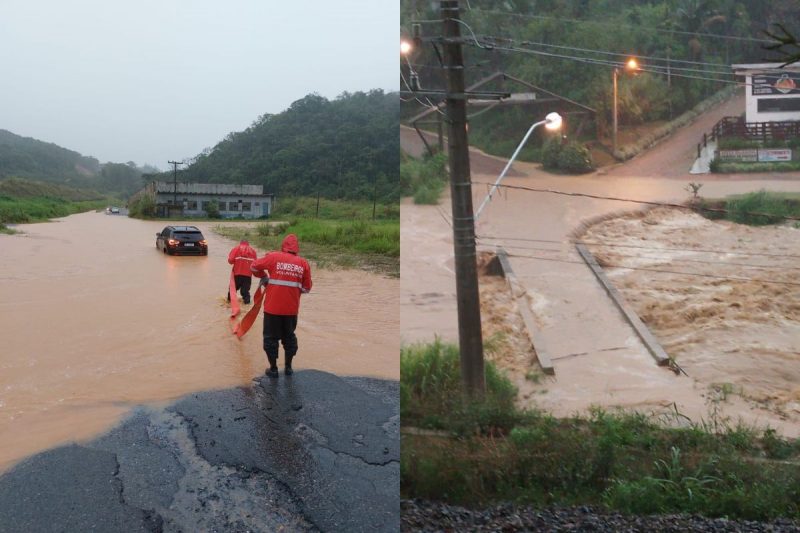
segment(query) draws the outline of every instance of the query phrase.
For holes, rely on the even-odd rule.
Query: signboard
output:
[[[758,149],[758,161],[763,162],[786,161],[792,161],[792,149]]]
[[[752,76],[752,95],[775,95],[800,94],[800,73],[782,73],[780,74],[761,74]]]
[[[742,149],[738,150],[720,150],[718,152],[720,160],[725,161],[748,162],[754,162],[758,161],[758,150],[754,149]]]

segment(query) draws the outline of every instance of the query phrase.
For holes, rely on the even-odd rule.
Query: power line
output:
[[[728,209],[697,206],[689,206],[682,204],[641,200],[599,195],[587,193],[571,192],[548,189],[536,188],[517,185],[502,184],[497,187],[522,190],[532,192],[553,194],[566,196],[581,197],[603,200],[624,202],[661,207],[668,207],[695,211],[699,210],[703,211],[726,214],[731,213]],[[739,215],[760,216],[772,219],[800,221],[800,217],[784,215],[779,215],[757,212],[740,212]],[[473,181],[473,184],[490,186],[495,184],[485,182]]]
[[[752,38],[702,32],[694,32],[679,30],[671,30],[666,28],[650,27],[629,23],[611,22],[548,16],[506,12],[495,10],[487,10],[479,8],[473,8],[472,11],[507,16],[545,20],[553,20],[557,21],[581,24],[591,24],[609,26],[619,29],[622,26],[639,29],[656,31],[666,33],[694,36],[700,36],[733,40],[767,44],[773,44],[773,41],[765,39]]]
[[[536,50],[497,46],[493,46],[495,50],[526,53],[557,58],[572,60],[589,64],[617,67],[623,67],[623,64],[619,62],[559,54]],[[672,72],[676,68],[670,68],[671,76],[678,77],[732,84],[743,86],[749,86],[753,84],[729,80],[691,75]],[[637,71],[663,74],[667,73],[666,67],[651,68],[649,67],[640,67]]]
[[[800,287],[800,282],[782,281],[760,279],[756,278],[725,276],[695,272],[687,272],[645,267],[635,267],[611,264],[604,264],[604,268],[614,268],[657,273],[681,275],[717,279],[729,281],[740,281],[771,284],[789,286],[796,286]],[[560,263],[584,265],[584,261],[577,261],[520,254],[506,254],[510,257],[556,262]]]
[[[659,57],[609,51],[605,50],[585,48],[563,45],[550,44],[548,43],[516,39],[504,37],[497,37],[484,34],[483,38],[500,40],[518,44],[522,46],[540,46],[563,49],[582,52],[586,52],[604,55],[618,56],[631,56],[639,59],[643,59],[673,63],[687,64],[705,66],[720,67],[724,69],[716,72],[726,74],[731,74],[730,65],[726,65],[718,63],[700,62]],[[689,70],[688,68],[669,65],[671,69],[676,69]],[[700,72],[708,72],[708,70],[703,70]],[[780,69],[773,69],[779,72]]]

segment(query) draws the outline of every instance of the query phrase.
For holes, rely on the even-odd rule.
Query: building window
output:
[[[243,202],[242,205],[242,210],[243,212],[247,212],[251,211],[251,202]]]
[[[204,211],[208,211],[209,201],[203,201],[201,204],[202,210]]]
[[[187,207],[188,210],[195,211],[197,210],[197,201],[191,200],[186,203]]]
[[[238,206],[239,206],[238,202],[235,202],[231,201],[233,202],[229,202],[229,211],[239,212],[238,211]]]

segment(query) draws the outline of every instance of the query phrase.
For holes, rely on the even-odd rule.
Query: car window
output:
[[[174,236],[186,236],[191,237],[202,238],[202,233],[198,231],[176,231]]]

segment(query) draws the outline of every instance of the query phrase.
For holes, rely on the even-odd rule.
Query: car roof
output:
[[[168,227],[176,231],[195,231],[199,232],[200,231],[198,227],[192,226],[170,226]]]

